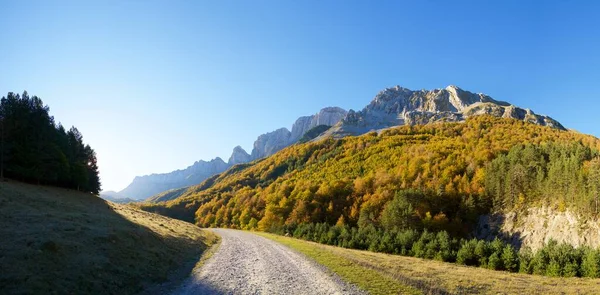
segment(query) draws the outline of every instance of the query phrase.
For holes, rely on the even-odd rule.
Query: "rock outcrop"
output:
[[[438,122],[460,122],[471,116],[486,114],[499,117],[512,118],[554,128],[565,129],[560,123],[549,117],[538,115],[528,109],[522,109],[505,102],[495,100],[489,96],[481,93],[477,94],[466,91],[452,85],[443,89],[421,90],[415,91],[398,86],[385,89],[376,95],[369,105],[359,112],[351,110],[342,121],[328,131],[328,134],[338,137],[362,134],[373,130],[377,130],[405,124],[424,124]]]
[[[291,132],[286,128],[281,128],[276,130],[259,136],[255,142],[251,155],[251,159],[257,159],[265,157],[271,155],[280,150],[286,147],[290,144],[290,140]]]
[[[338,107],[329,107],[321,109],[317,114],[310,116],[301,117],[293,124],[291,132],[290,142],[294,143],[298,141],[306,132],[317,126],[321,125],[332,126],[336,124],[343,119],[347,115],[347,111]]]
[[[314,115],[301,117],[296,120],[292,127],[292,132],[285,128],[281,128],[272,132],[264,134],[258,137],[254,144],[254,148],[251,155],[252,160],[269,156],[282,149],[290,145],[295,143],[308,131],[319,125],[333,126],[346,117],[347,113],[345,110],[338,107],[327,107],[322,109]]]
[[[233,151],[227,163],[231,166],[241,163],[246,163],[251,161],[252,160],[251,155],[250,155],[240,146],[236,146]]]
[[[530,208],[524,213],[518,214],[511,212],[504,214],[485,215],[480,217],[475,235],[479,238],[491,240],[497,236],[503,237],[517,247],[532,249],[534,252],[541,248],[552,239],[560,243],[565,243],[570,244],[576,247],[585,246],[596,248],[600,247],[600,220],[596,219],[585,219],[568,210],[562,211],[547,207],[540,208]]]

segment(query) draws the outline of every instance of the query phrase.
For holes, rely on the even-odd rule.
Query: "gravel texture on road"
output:
[[[355,286],[346,283],[333,273],[302,255],[282,245],[270,240],[248,232],[228,229],[212,229],[215,233],[223,238],[220,247],[214,254],[202,267],[194,272],[174,293],[178,295],[199,294],[365,294]]]

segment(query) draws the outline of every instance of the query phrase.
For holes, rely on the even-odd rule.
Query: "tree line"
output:
[[[488,166],[484,182],[487,195],[492,198],[496,208],[511,209],[518,209],[534,202],[553,200],[560,211],[564,211],[568,207],[575,208],[579,212],[593,217],[599,213],[600,181],[600,159],[598,150],[593,149],[578,142],[570,142],[562,144],[548,143],[536,145],[529,144],[516,146],[510,149],[508,153],[503,153],[493,160]]]
[[[520,251],[511,245],[497,238],[491,241],[477,239],[453,238],[445,231],[434,232],[426,230],[404,229],[395,228],[391,229],[379,228],[372,225],[357,228],[339,224],[331,225],[325,223],[289,225],[279,229],[276,233],[282,234],[286,233],[298,238],[315,242],[347,248],[359,249],[448,262],[490,269],[558,277],[585,277],[596,278],[600,277],[600,250],[587,247],[574,248],[572,245],[564,243],[560,244],[552,240],[543,247],[534,253],[527,248]]]
[[[49,185],[75,189],[96,194],[100,191],[100,181],[95,151],[88,145],[83,143],[83,135],[73,126],[67,131],[60,123],[56,124],[53,117],[49,113],[49,107],[37,96],[30,97],[26,91],[21,95],[10,92],[0,100],[0,178],[6,177],[31,183]]]

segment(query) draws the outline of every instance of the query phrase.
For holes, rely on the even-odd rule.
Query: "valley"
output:
[[[4,293],[66,292],[116,294],[287,294],[289,289],[300,294],[516,294],[538,292],[552,294],[575,293],[593,294],[600,275],[600,253],[597,234],[600,192],[600,139],[567,129],[554,120],[480,94],[475,94],[450,86],[444,89],[414,91],[399,87],[383,89],[360,113],[333,108],[297,120],[291,132],[284,128],[259,136],[251,155],[237,147],[229,161],[198,162],[187,169],[135,178],[144,195],[160,191],[143,202],[135,202],[122,192],[104,191],[99,196],[126,205],[98,199],[99,179],[94,150],[83,142],[81,133],[74,127],[67,131],[51,117],[39,98],[9,94],[10,100],[2,100],[5,119],[11,126],[7,139],[12,154],[20,155],[7,161],[10,180],[0,182],[0,208],[4,224],[0,238],[10,242],[1,244],[2,262],[10,266],[0,279],[0,290]],[[56,152],[30,158],[21,155],[13,146],[57,146]],[[40,119],[46,132],[23,122]],[[25,155],[36,152],[31,147]]]
[[[130,1],[0,0],[0,41],[4,41],[0,55],[0,251],[0,295],[197,295],[311,295],[315,294],[502,295],[600,295],[600,99],[595,87],[600,79],[600,1],[310,1]]]

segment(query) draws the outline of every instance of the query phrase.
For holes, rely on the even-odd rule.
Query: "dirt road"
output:
[[[216,253],[180,287],[173,293],[178,295],[183,294],[362,294],[357,288],[344,282],[337,276],[329,273],[322,267],[286,247],[275,242],[248,232],[224,229],[213,229],[214,232],[222,237],[222,243]]]

